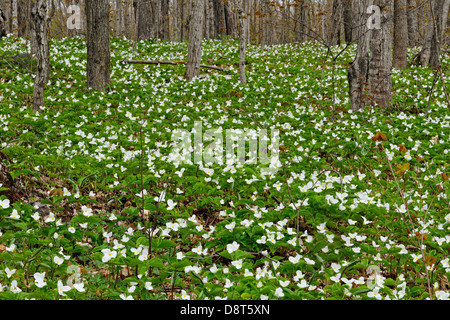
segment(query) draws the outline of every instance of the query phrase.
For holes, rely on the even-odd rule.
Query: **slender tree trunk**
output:
[[[199,76],[200,65],[202,52],[201,47],[203,33],[204,5],[204,0],[191,0],[192,4],[190,17],[189,22],[189,34],[188,53],[186,67],[185,78],[190,81],[195,77]]]
[[[11,23],[11,27],[13,35],[18,36],[18,0],[11,0],[12,2],[12,12]]]
[[[116,8],[117,12],[116,21],[116,35],[120,37],[121,36],[123,35],[124,31],[124,22],[123,7],[122,0],[116,0]]]
[[[243,1],[245,0],[236,0],[238,1],[237,5],[239,24],[239,66],[240,82],[243,86],[244,85],[246,84],[245,61],[245,53],[246,41],[245,39],[246,37],[244,17],[243,8]]]
[[[138,40],[147,40],[151,39],[155,36],[154,31],[154,12],[152,4],[152,1],[148,0],[138,0],[138,8],[136,9],[137,21],[138,19],[137,26],[137,34]]]
[[[87,68],[86,72],[87,76],[87,87],[95,90],[106,91],[110,84],[110,44],[109,21],[109,2],[106,0],[86,0],[87,30]]]
[[[408,40],[409,46],[413,48],[419,46],[419,28],[418,24],[417,5],[417,0],[407,0],[407,14],[408,36]]]
[[[433,12],[432,13],[435,23],[433,23],[433,30],[434,28],[433,36],[431,40],[431,46],[430,59],[429,68],[436,69],[441,67],[441,62],[440,57],[442,44],[443,34],[446,27],[450,3],[450,0],[433,0],[434,4]]]
[[[220,0],[213,0],[215,22],[216,32],[217,35],[225,35],[227,32],[227,30],[225,18],[225,12],[224,3]]]
[[[427,4],[426,8],[428,8],[427,11],[427,21],[426,25],[425,36],[423,40],[421,52],[419,54],[419,60],[421,65],[424,66],[428,66],[430,60],[431,52],[431,44],[434,32],[434,25],[431,13],[431,6]]]
[[[345,42],[349,43],[353,42],[353,31],[354,25],[353,20],[354,22],[353,9],[354,1],[352,0],[344,0],[343,3],[344,8],[343,9],[344,30]]]
[[[367,104],[368,100],[367,94],[368,94],[369,59],[369,45],[371,34],[371,30],[368,29],[366,21],[369,17],[367,10],[372,0],[362,0],[355,3],[355,11],[357,19],[355,25],[356,27],[354,31],[358,43],[356,55],[354,60],[350,65],[348,71],[349,93],[351,108],[354,111],[360,110]]]
[[[179,0],[175,0],[171,3],[173,3],[172,11],[173,33],[173,38],[176,42],[177,41],[180,39],[179,30],[179,4]]]
[[[441,44],[443,32],[447,23],[448,12],[450,4],[450,0],[435,0],[431,1],[428,1],[428,15],[429,19],[427,24],[426,33],[422,49],[419,55],[420,64],[423,66],[428,66],[432,68],[436,68],[439,67]]]
[[[370,92],[372,96],[374,104],[384,108],[388,107],[392,99],[392,26],[392,20],[393,16],[392,11],[392,2],[389,0],[375,0],[374,4],[381,8],[381,23],[380,28],[374,28],[372,31],[372,35],[370,43],[370,49],[371,55],[369,69],[369,84]]]
[[[47,8],[45,0],[38,0],[32,4],[31,17],[34,25],[33,30],[35,34],[36,44],[37,71],[34,83],[33,104],[33,112],[39,112],[39,107],[44,106],[44,88],[49,78],[49,72],[50,68],[49,63],[49,48],[47,28]]]
[[[237,25],[236,20],[234,14],[234,2],[233,0],[229,0],[225,2],[224,2],[225,22],[226,22],[227,34],[228,35],[233,36],[231,37],[236,38],[238,34],[237,29]]]
[[[407,0],[394,0],[394,44],[393,63],[393,67],[399,69],[403,69],[407,67],[407,57],[408,37],[407,14]]]
[[[8,32],[7,31],[7,27],[8,21],[1,7],[0,10],[0,39],[6,36]]]
[[[6,0],[0,0],[0,37],[5,36],[12,31],[10,29],[11,21],[11,2]]]
[[[332,46],[335,45],[340,45],[340,36],[341,26],[343,11],[343,0],[333,0],[333,5],[332,14],[330,18],[330,24],[328,36],[328,44]]]

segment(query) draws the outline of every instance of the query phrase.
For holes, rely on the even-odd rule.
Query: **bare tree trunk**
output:
[[[154,13],[153,20],[153,26],[152,24],[153,30],[153,37],[158,40],[159,38],[160,40],[161,20],[161,0],[155,0],[152,2],[153,6],[153,15]]]
[[[419,27],[418,23],[417,6],[417,0],[407,0],[407,14],[408,36],[408,42],[410,47],[415,47],[419,46]]]
[[[225,22],[226,22],[227,34],[228,35],[233,36],[231,37],[236,38],[238,33],[237,31],[237,27],[236,20],[234,16],[234,2],[233,0],[229,0],[225,2],[224,2]]]
[[[11,2],[13,1],[4,0],[0,0],[0,37],[5,36],[10,33],[11,33]]]
[[[137,36],[138,40],[147,40],[151,39],[155,36],[154,29],[154,10],[152,5],[152,1],[148,0],[138,0],[138,8],[136,9],[137,21],[138,19],[137,26]]]
[[[12,12],[11,23],[11,27],[13,35],[18,36],[18,0],[11,0],[12,2]]]
[[[243,1],[245,0],[236,0],[238,1],[237,5],[239,24],[239,64],[240,82],[243,86],[244,85],[246,84],[245,61],[245,55],[246,39],[245,41],[246,36],[244,19],[243,6]]]
[[[8,32],[7,31],[7,27],[8,21],[1,7],[0,10],[0,39],[6,36]]]
[[[450,0],[433,0],[434,4],[432,15],[434,20],[433,27],[434,30],[433,35],[431,42],[431,50],[429,67],[433,69],[441,68],[441,62],[440,58],[442,43],[443,33],[446,27],[450,3]]]
[[[295,31],[294,38],[296,42],[300,42],[301,43],[305,40],[306,36],[305,34],[306,26],[306,11],[308,7],[307,1],[303,0],[296,0],[294,4],[295,27]]]
[[[424,66],[428,66],[430,60],[431,52],[431,44],[434,32],[434,25],[431,13],[432,10],[430,5],[428,5],[427,16],[427,22],[426,27],[425,36],[423,40],[421,52],[419,54],[419,60],[421,65]]]
[[[201,47],[203,33],[204,5],[204,0],[191,0],[192,4],[190,17],[189,22],[189,34],[188,53],[186,67],[185,78],[190,81],[195,77],[199,76],[200,65],[202,52]]]
[[[86,72],[87,76],[87,87],[95,90],[106,91],[110,84],[110,44],[109,21],[109,2],[106,0],[86,0],[87,30],[87,68]]]
[[[116,32],[117,36],[122,36],[124,32],[124,22],[123,5],[122,0],[116,0],[116,9],[117,13],[116,20]]]
[[[350,65],[348,71],[349,93],[351,108],[354,111],[364,108],[367,102],[369,67],[369,45],[371,34],[371,30],[368,29],[366,22],[369,16],[367,10],[372,0],[362,0],[355,3],[355,13],[357,13],[356,24],[355,22],[356,28],[354,31],[357,37],[358,43],[356,55],[354,60]]]
[[[392,17],[392,2],[389,0],[375,0],[374,4],[380,7],[381,21],[380,28],[374,28],[372,31],[372,35],[370,43],[370,50],[371,54],[369,68],[369,83],[370,93],[372,96],[374,104],[384,108],[388,107],[392,99]]]
[[[45,0],[38,0],[32,4],[31,17],[34,25],[33,31],[34,30],[37,48],[36,47],[37,67],[37,71],[34,83],[33,104],[33,111],[38,112],[40,107],[44,105],[44,88],[49,78],[49,72],[50,68],[49,63],[49,48],[47,28],[47,8]]]
[[[171,3],[173,3],[172,11],[173,33],[173,38],[176,42],[177,41],[180,39],[179,30],[179,4],[179,0],[175,0]]]
[[[333,5],[332,14],[330,18],[330,24],[328,36],[328,44],[332,46],[335,45],[340,45],[340,36],[341,26],[343,11],[343,0],[333,0]]]
[[[180,25],[181,31],[181,38],[182,40],[186,40],[187,39],[188,29],[188,0],[182,0],[181,3],[181,27]],[[192,1],[194,0],[189,0]]]
[[[225,35],[227,32],[227,30],[225,18],[225,12],[224,3],[220,0],[213,0],[215,26],[216,30],[216,35]]]
[[[422,49],[419,55],[420,63],[423,66],[428,66],[432,68],[436,68],[439,67],[441,44],[443,32],[447,23],[447,18],[450,4],[450,0],[434,0],[432,1],[428,1],[429,12],[428,13],[429,20],[427,26],[426,33]]]
[[[354,1],[352,0],[344,0],[343,3],[344,8],[343,9],[344,30],[345,42],[349,43],[353,42],[353,31],[354,25],[353,20],[354,22],[353,9]]]
[[[394,40],[393,67],[399,69],[403,69],[407,67],[407,57],[408,37],[407,14],[407,0],[394,0]]]

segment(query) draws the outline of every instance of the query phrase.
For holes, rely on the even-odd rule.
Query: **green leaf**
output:
[[[165,267],[164,264],[161,259],[157,258],[158,257],[153,257],[153,258],[147,261],[146,263],[148,267],[157,267],[155,268],[163,269]]]

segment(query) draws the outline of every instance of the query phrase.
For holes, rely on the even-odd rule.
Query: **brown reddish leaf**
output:
[[[425,258],[423,259],[424,263],[431,266],[431,265],[435,264],[436,260],[437,259],[429,255],[425,255]]]
[[[443,179],[443,181],[448,180],[450,177],[450,175],[448,175],[444,173],[441,174],[441,175]]]
[[[0,244],[0,253],[5,251],[7,246],[4,244]]]
[[[422,233],[418,231],[417,230],[415,234],[416,236],[416,237],[420,242],[423,238],[423,240],[427,240],[428,233]]]
[[[386,135],[381,133],[382,132],[377,132],[375,136],[373,137],[372,138],[373,141],[386,141],[387,139]]]
[[[405,146],[406,145],[401,144],[397,146],[399,147],[399,152],[402,153],[407,153],[408,151]]]

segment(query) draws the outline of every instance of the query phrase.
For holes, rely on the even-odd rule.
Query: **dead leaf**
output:
[[[382,132],[377,132],[375,136],[373,137],[372,138],[373,141],[386,141],[387,139],[386,135],[381,133]]]
[[[439,137],[437,134],[434,138],[433,136],[431,140],[433,144],[438,144],[439,138]]]

